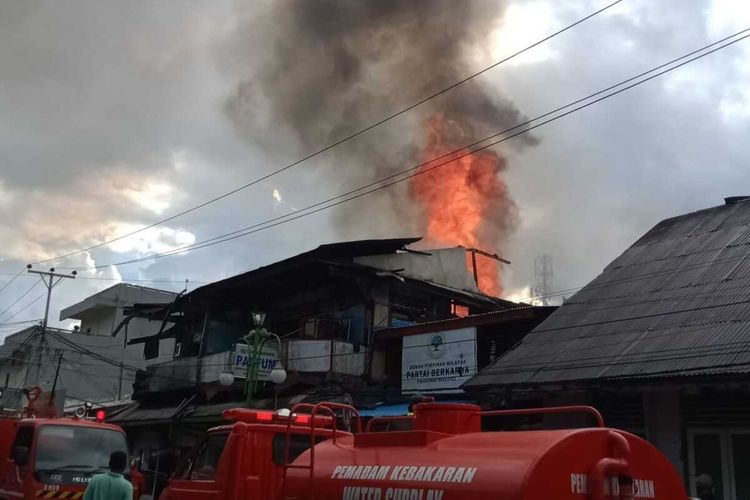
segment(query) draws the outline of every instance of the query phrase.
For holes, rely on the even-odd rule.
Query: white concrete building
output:
[[[134,318],[120,328],[120,324],[125,318],[124,309],[137,303],[160,304],[168,304],[176,298],[177,294],[162,290],[123,283],[119,283],[62,310],[60,314],[60,320],[72,319],[80,320],[80,332],[85,335],[113,337],[120,340],[120,345],[125,346],[130,357],[138,360],[139,368],[173,359],[174,351],[174,339],[169,338],[133,345],[127,345],[131,340],[154,335],[160,327],[160,322],[141,318]]]
[[[133,383],[139,358],[125,351],[118,340],[107,336],[86,335],[65,330],[33,326],[7,337],[0,349],[0,383],[4,388],[17,389],[30,388],[38,384],[44,392],[50,392],[54,387],[57,394],[66,405],[88,401],[99,404],[128,398],[133,392]],[[0,398],[0,406],[10,408],[25,404],[25,399],[17,399],[11,402]]]

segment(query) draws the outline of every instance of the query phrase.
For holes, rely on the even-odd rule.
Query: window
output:
[[[11,448],[10,453],[11,459],[13,455],[13,449],[17,447],[25,447],[31,449],[32,443],[33,442],[34,428],[30,426],[20,426],[17,431],[15,440]]]
[[[705,430],[689,430],[688,434],[690,478],[690,489],[692,496],[700,498],[710,494],[716,500],[750,500],[750,430],[744,429],[707,429]]]
[[[144,342],[144,356],[147,361],[153,359],[158,358],[159,354],[159,339],[150,338]]]
[[[453,316],[460,318],[466,317],[470,315],[469,307],[465,305],[452,301],[451,304],[451,312]]]
[[[310,447],[311,437],[309,434],[291,434],[289,444],[289,462],[291,463]],[[284,465],[286,452],[287,436],[285,433],[279,433],[274,435],[273,441],[272,456],[274,464],[279,465]],[[319,443],[326,439],[322,436],[316,436],[315,443]]]
[[[112,430],[79,426],[42,425],[40,429],[36,447],[36,470],[56,470],[64,467],[71,471],[76,470],[107,469],[110,455],[113,451],[122,451],[127,454],[127,446],[124,433]],[[73,455],[70,450],[76,450]]]
[[[694,469],[695,471],[693,483],[697,477],[710,477],[713,483],[714,494],[717,499],[724,499],[723,468],[721,436],[719,433],[699,433],[694,435],[692,444],[694,460]],[[693,494],[701,494],[697,490],[701,486],[695,485]]]
[[[231,350],[233,345],[241,338],[246,335],[251,327],[250,319],[246,310],[242,309],[235,309],[227,311],[217,311],[209,315],[208,321],[206,326],[203,349],[202,355],[207,355],[224,352]]]
[[[183,477],[187,476],[190,480],[199,481],[210,481],[214,479],[228,436],[227,432],[209,436],[197,449],[196,453],[189,459],[188,464],[182,475]]]

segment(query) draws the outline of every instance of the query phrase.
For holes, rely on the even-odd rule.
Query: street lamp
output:
[[[270,339],[274,339],[277,343],[278,348],[277,353],[280,358],[282,350],[281,339],[275,334],[270,332],[262,327],[267,313],[259,311],[253,311],[251,314],[253,322],[253,328],[245,338],[248,348],[248,363],[245,384],[245,390],[246,400],[249,404],[256,391],[260,368],[260,364],[263,348],[266,342]],[[277,385],[282,383],[286,380],[287,374],[280,361],[277,361],[269,375],[271,382]]]
[[[229,372],[224,372],[219,375],[219,382],[221,386],[226,387],[230,387],[234,384],[235,378],[233,373]]]
[[[253,322],[253,325],[256,330],[262,329],[266,317],[266,313],[261,311],[252,311],[251,314]]]
[[[285,382],[287,377],[287,373],[279,360],[275,365],[269,375],[271,382],[275,384],[281,384]]]

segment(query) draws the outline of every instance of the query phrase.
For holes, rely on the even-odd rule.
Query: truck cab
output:
[[[26,418],[18,419],[6,418],[0,420],[0,499],[65,498],[72,499],[81,498],[86,487],[93,475],[107,470],[110,453],[118,450],[128,453],[124,431],[118,426],[84,418]],[[139,494],[134,487],[134,498],[138,498]],[[128,477],[131,471],[125,470]]]
[[[330,428],[333,418],[326,416],[312,416],[305,414],[292,414],[288,412],[259,411],[244,409],[232,409],[224,412],[224,417],[234,423],[210,429],[205,437],[180,464],[159,498],[165,500],[235,500],[251,498],[278,498],[281,494],[285,471],[285,463],[289,463],[310,448],[312,443],[317,443],[329,439],[335,432],[338,436],[350,434]]]

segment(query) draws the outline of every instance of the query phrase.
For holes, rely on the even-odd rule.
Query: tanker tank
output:
[[[428,403],[416,405],[412,431],[369,432],[342,436],[320,443],[300,456],[287,471],[284,499],[305,500],[341,499],[346,500],[613,500],[647,499],[666,500],[686,500],[687,496],[681,478],[670,462],[655,447],[635,435],[603,427],[577,429],[500,432],[481,432],[481,417],[504,412],[482,412],[477,405]]]

